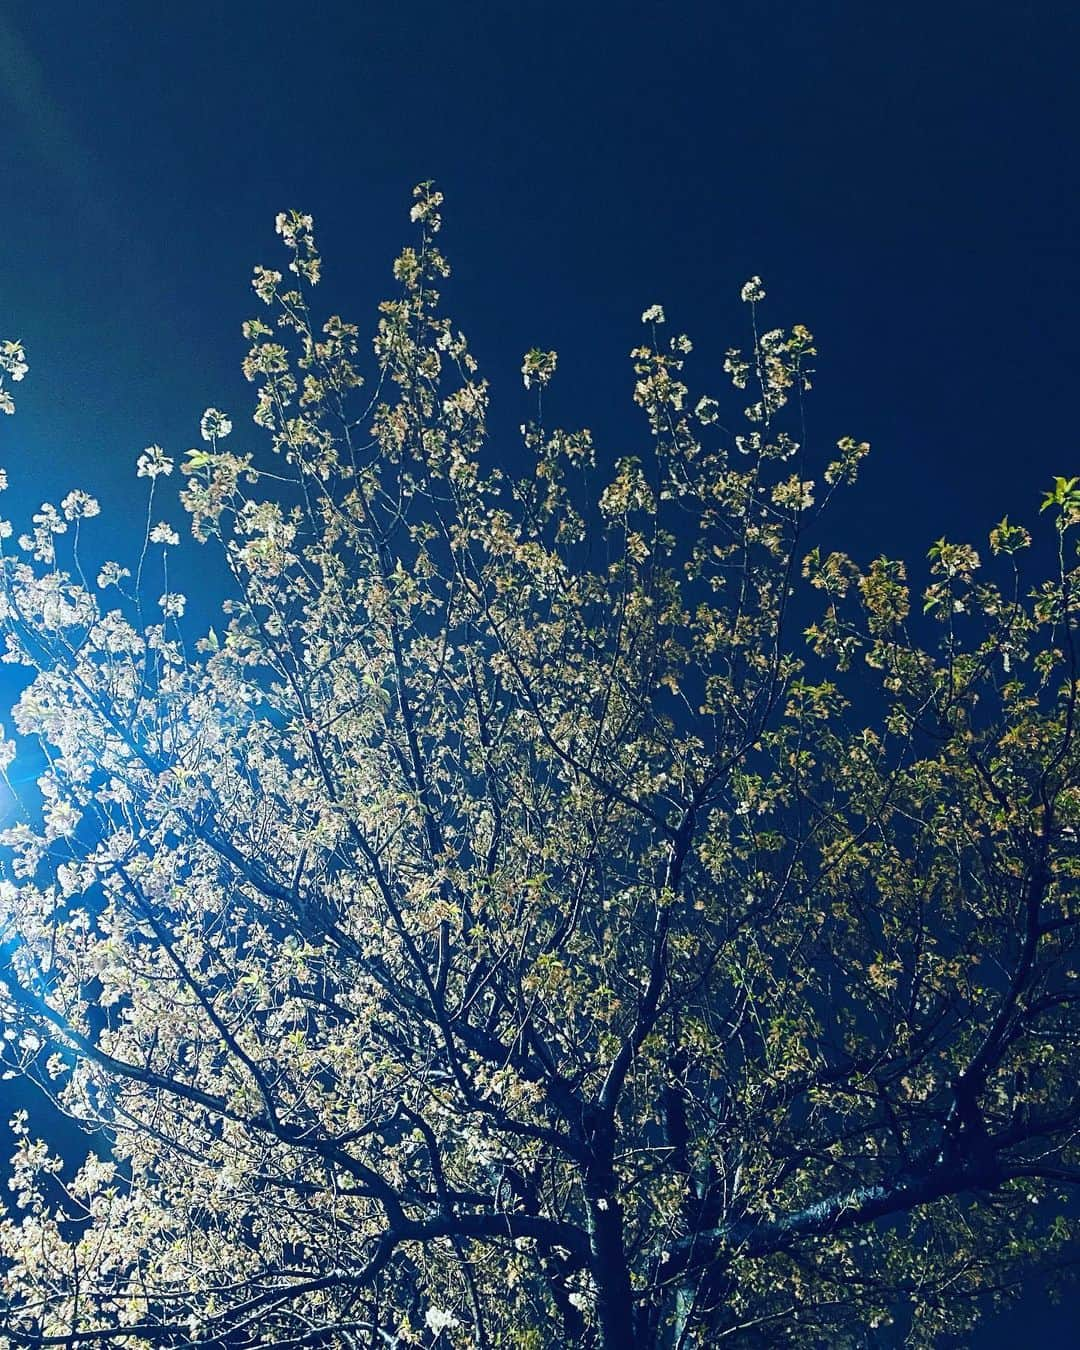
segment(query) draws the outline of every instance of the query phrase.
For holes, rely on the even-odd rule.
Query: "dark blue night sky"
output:
[[[882,550],[918,560],[939,534],[981,541],[1003,513],[1031,525],[1051,475],[1080,472],[1075,433],[1080,283],[1077,70],[1080,7],[1057,0],[1023,3],[725,0],[660,3],[540,0],[305,3],[0,2],[0,336],[24,341],[32,369],[0,434],[16,518],[78,485],[101,497],[108,529],[137,549],[135,456],[152,441],[178,454],[197,441],[200,412],[212,404],[233,414],[239,442],[256,443],[239,324],[257,309],[248,284],[253,263],[279,264],[274,214],[293,206],[314,214],[325,260],[324,305],[371,329],[377,301],[394,290],[388,264],[407,236],[410,187],[429,176],[447,193],[444,245],[456,271],[444,294],[494,385],[494,421],[510,458],[527,403],[518,371],[526,348],[557,348],[560,370],[545,404],[553,421],[592,427],[601,446],[622,454],[644,445],[627,358],[643,307],[661,301],[673,326],[696,339],[692,384],[727,398],[721,353],[747,336],[738,287],[753,272],[766,279],[771,323],[806,322],[819,339],[819,381],[810,408],[810,438],[823,451],[846,433],[873,442],[874,453],[858,490],[835,515],[829,539],[861,556]],[[1068,1345],[1074,1318],[1032,1296],[1020,1313],[978,1333],[978,1346]]]

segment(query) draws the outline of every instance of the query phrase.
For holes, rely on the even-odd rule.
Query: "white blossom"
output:
[[[47,840],[69,836],[74,832],[81,818],[81,813],[67,800],[60,799],[47,803],[44,813],[45,821],[45,836]]]
[[[166,522],[158,522],[151,530],[149,534],[150,542],[167,546],[177,546],[180,541],[180,535]]]
[[[123,578],[132,576],[130,570],[113,561],[106,561],[102,566],[97,577],[97,586],[102,589],[119,584]]]
[[[0,370],[8,374],[13,381],[19,382],[23,379],[29,368],[25,358],[25,351],[22,342],[11,340],[0,341]]]
[[[525,355],[521,370],[525,389],[529,389],[534,384],[541,388],[545,387],[550,381],[555,371],[557,363],[557,352],[551,350],[547,352],[534,348]]]
[[[9,415],[14,413],[15,405],[10,393],[3,385],[3,376],[7,375],[14,382],[22,381],[29,368],[25,359],[25,352],[21,343],[14,340],[6,340],[0,343],[0,411]]]
[[[166,455],[161,446],[151,445],[144,450],[137,460],[137,476],[154,478],[158,476],[171,474],[174,466],[174,461]]]
[[[223,412],[214,408],[207,408],[203,413],[200,423],[200,434],[205,441],[212,442],[227,437],[232,429],[232,422]]]
[[[73,490],[61,501],[61,510],[68,521],[89,518],[100,515],[100,506],[96,499],[81,490]]]
[[[252,282],[252,286],[260,300],[266,304],[270,304],[278,286],[282,280],[282,275],[279,271],[267,269],[260,266],[255,268]]]
[[[433,1306],[428,1308],[425,1315],[425,1323],[429,1330],[439,1335],[443,1330],[459,1327],[460,1323],[459,1319],[450,1311]]]

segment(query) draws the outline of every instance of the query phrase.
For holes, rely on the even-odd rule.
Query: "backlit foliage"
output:
[[[590,434],[544,424],[557,355],[534,348],[521,370],[537,411],[512,456],[487,441],[488,389],[462,335],[441,312],[440,194],[422,185],[412,211],[418,238],[396,261],[397,297],[381,305],[371,382],[356,326],[310,309],[321,266],[310,216],[278,216],[288,267],[255,270],[259,315],[244,325],[258,431],[238,432],[217,408],[201,418],[202,446],[179,457],[150,446],[136,466],[151,495],[144,557],[84,566],[98,503],[76,491],[4,547],[2,609],[7,661],[27,667],[14,727],[41,745],[40,802],[8,830],[0,906],[4,1067],[36,1081],[96,1137],[83,1157],[60,1158],[19,1111],[12,1188],[0,1227],[0,1344],[15,1346],[553,1346],[863,1345],[882,1335],[924,1347],[971,1321],[1034,1262],[1065,1266],[1074,1240],[1063,1193],[1079,1176],[1077,1071],[1077,479],[1058,479],[1047,497],[1049,579],[1022,578],[1031,536],[1005,519],[984,547],[939,539],[922,569],[882,556],[865,565],[821,543],[820,514],[870,448],[846,437],[830,457],[800,442],[815,349],[807,328],[763,329],[761,279],[744,286],[750,342],[724,362],[735,393],[690,391],[690,343],[651,305],[633,361],[644,448],[618,459],[595,452]],[[176,482],[196,541],[221,552],[236,583],[223,620],[197,640],[164,565],[180,539],[156,513]],[[3,369],[19,379],[22,349],[8,343]]]

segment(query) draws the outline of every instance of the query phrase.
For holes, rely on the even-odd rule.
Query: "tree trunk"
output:
[[[588,1201],[589,1233],[592,1261],[592,1272],[597,1288],[597,1313],[601,1350],[634,1350],[634,1313],[632,1291],[623,1243],[622,1209],[614,1198],[599,1196]]]

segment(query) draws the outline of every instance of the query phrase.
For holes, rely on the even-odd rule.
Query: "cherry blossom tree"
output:
[[[587,1346],[862,1345],[893,1322],[915,1347],[964,1329],[1035,1266],[1065,1271],[1076,1252],[1068,1192],[1080,1178],[1076,983],[1079,851],[1077,479],[1057,479],[1044,500],[1047,547],[1006,518],[990,534],[986,559],[968,543],[938,540],[914,606],[905,562],[881,556],[864,565],[821,544],[821,511],[856,475],[868,444],[845,437],[830,457],[801,442],[814,350],[807,328],[763,329],[761,280],[744,287],[751,338],[724,363],[736,398],[690,395],[690,346],[652,305],[634,361],[642,452],[609,462],[585,432],[547,427],[542,402],[556,354],[531,350],[521,371],[537,410],[513,456],[488,444],[488,389],[462,335],[441,312],[440,194],[422,184],[411,212],[418,238],[395,262],[398,297],[381,305],[369,387],[356,326],[311,312],[320,264],[309,216],[278,217],[290,273],[255,269],[263,316],[244,324],[262,454],[230,449],[231,419],[211,408],[183,462],[153,446],[137,462],[150,502],[143,558],[89,564],[99,505],[81,490],[42,510],[3,554],[4,660],[27,668],[14,728],[40,744],[39,799],[6,831],[0,921],[4,1069],[33,1081],[88,1132],[86,1157],[62,1157],[19,1110],[9,1206],[0,1223],[0,1344],[11,1347]],[[235,583],[217,626],[197,639],[165,566],[180,540],[156,506],[178,478],[195,541],[222,554]]]

